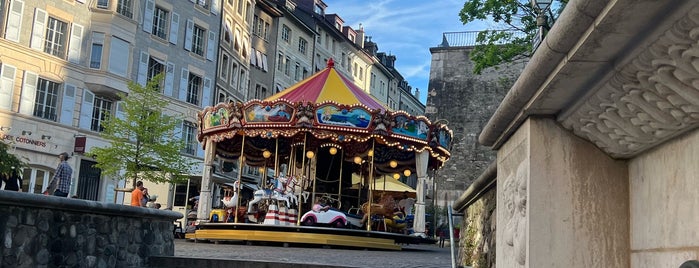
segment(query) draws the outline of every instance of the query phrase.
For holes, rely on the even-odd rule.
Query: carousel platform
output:
[[[267,242],[275,242],[294,245],[317,245],[335,247],[366,249],[395,250],[402,250],[401,244],[435,244],[436,240],[428,238],[422,238],[417,236],[377,231],[372,231],[337,228],[301,226],[288,226],[241,223],[200,223],[195,233],[188,233],[184,238],[194,241],[207,241],[211,242],[224,241]]]

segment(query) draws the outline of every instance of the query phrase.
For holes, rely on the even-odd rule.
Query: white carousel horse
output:
[[[291,176],[293,177],[290,177],[286,184],[285,191],[286,194],[289,195],[294,204],[298,204],[298,200],[297,195],[299,195],[303,198],[303,202],[306,203],[310,192],[304,191],[303,183],[299,182],[299,181],[295,176]]]
[[[286,208],[290,207],[290,200],[293,195],[286,194],[285,192],[286,184],[289,178],[282,177],[277,178],[276,188],[272,190],[264,189],[257,190],[253,194],[254,199],[248,202],[248,213],[252,212],[253,205],[263,200],[269,200],[284,201],[286,204]]]
[[[226,189],[224,193],[224,198],[222,199],[221,200],[225,207],[229,208],[236,207],[238,204],[238,189],[240,185],[238,180],[233,183],[233,189],[231,190]],[[229,191],[230,191],[234,192],[232,196],[228,196]]]

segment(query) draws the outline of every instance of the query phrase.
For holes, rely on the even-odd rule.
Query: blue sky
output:
[[[441,42],[443,32],[485,30],[481,25],[474,25],[464,26],[459,19],[458,14],[466,0],[436,0],[432,1],[418,0],[323,0],[327,5],[326,14],[336,13],[345,21],[345,25],[358,29],[361,22],[367,35],[372,37],[372,41],[378,43],[379,51],[397,55],[396,67],[413,88],[420,88],[420,100],[425,104],[431,58],[429,48],[438,46]]]

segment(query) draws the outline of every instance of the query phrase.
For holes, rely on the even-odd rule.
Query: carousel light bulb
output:
[[[354,163],[357,164],[361,164],[362,162],[362,161],[361,157],[357,156],[355,156],[354,159]]]
[[[263,157],[266,159],[270,158],[272,154],[270,151],[266,150],[264,151],[263,152]]]
[[[392,160],[389,162],[389,166],[392,168],[396,168],[398,163],[396,162],[398,161]]]
[[[367,155],[370,157],[373,157],[374,155],[374,151],[373,150],[369,150]]]
[[[306,153],[306,157],[310,159],[314,157],[314,152],[312,151],[307,151]]]
[[[337,152],[337,148],[333,147],[332,146],[329,150],[329,152],[331,155],[335,155]]]
[[[400,174],[396,173],[394,173],[393,176],[393,178],[397,180],[398,179],[400,178]]]
[[[261,167],[258,169],[259,173],[263,173],[265,169],[263,168],[265,167]]]
[[[411,171],[408,169],[407,169],[402,173],[407,177],[409,177],[411,175]]]

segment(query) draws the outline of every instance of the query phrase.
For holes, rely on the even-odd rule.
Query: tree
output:
[[[20,158],[10,153],[10,145],[4,142],[0,141],[0,174],[12,174],[14,170],[20,170],[25,167],[26,167],[26,163]]]
[[[106,175],[118,175],[124,170],[123,177],[131,179],[133,188],[138,180],[144,180],[154,182],[177,182],[185,180],[193,165],[193,161],[183,156],[181,152],[185,145],[183,141],[175,131],[182,118],[165,114],[164,111],[168,103],[160,93],[162,74],[150,80],[145,87],[133,82],[128,83],[130,94],[118,94],[123,101],[117,104],[117,112],[114,116],[108,115],[104,125],[104,129],[101,136],[111,142],[108,147],[96,147],[89,152],[95,155],[97,162],[96,166]]]
[[[469,56],[474,63],[474,74],[480,74],[484,68],[493,67],[525,57],[530,57],[532,50],[532,42],[538,30],[537,21],[537,12],[531,5],[530,0],[467,0],[459,13],[460,19],[464,24],[479,20],[489,20],[497,24],[498,29],[492,29],[479,32],[476,41],[476,45]],[[551,26],[569,0],[555,0],[552,7],[556,7],[543,12],[550,13],[546,16],[551,19],[546,23]],[[555,13],[550,10],[555,9]]]

